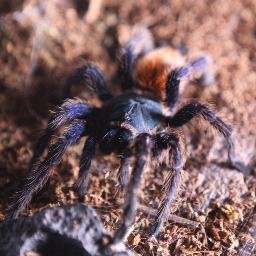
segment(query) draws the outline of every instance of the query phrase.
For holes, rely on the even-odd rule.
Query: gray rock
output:
[[[84,204],[78,204],[74,205],[67,205],[62,207],[48,208],[40,212],[29,218],[22,218],[11,220],[5,220],[0,223],[0,256],[44,256],[48,255],[55,256],[59,255],[64,256],[78,255],[85,256],[124,256],[131,255],[123,243],[111,245],[112,237],[105,229],[95,211],[90,207]]]

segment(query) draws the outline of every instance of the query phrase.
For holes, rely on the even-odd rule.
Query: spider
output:
[[[126,91],[120,95],[114,97],[109,90],[101,70],[94,63],[88,63],[77,69],[68,77],[65,91],[68,96],[72,85],[82,82],[95,91],[102,103],[101,107],[92,106],[82,101],[67,99],[52,116],[44,133],[37,143],[28,174],[23,181],[14,201],[9,210],[9,217],[17,217],[20,212],[31,200],[32,196],[42,188],[50,176],[52,168],[59,163],[67,147],[75,143],[82,137],[87,137],[81,156],[80,169],[76,186],[79,196],[83,197],[86,192],[89,180],[90,166],[97,149],[104,154],[115,153],[120,156],[119,181],[122,187],[127,188],[127,199],[124,207],[123,222],[114,239],[119,242],[127,233],[134,220],[137,208],[137,195],[140,185],[143,171],[150,158],[159,164],[164,163],[168,172],[167,180],[163,183],[164,194],[155,220],[151,227],[151,235],[157,235],[169,215],[170,206],[176,197],[179,185],[181,181],[182,156],[180,139],[175,129],[184,125],[196,117],[200,118],[206,121],[226,139],[228,146],[228,155],[230,166],[244,172],[245,166],[236,159],[232,137],[232,130],[231,126],[222,121],[209,106],[196,102],[190,103],[184,106],[175,113],[171,113],[179,98],[181,80],[199,71],[203,72],[201,82],[206,85],[210,83],[213,77],[210,73],[207,57],[203,56],[184,64],[184,57],[180,52],[169,47],[154,48],[151,33],[146,29],[137,29],[122,49],[120,59],[120,75],[125,87],[136,88],[137,92]],[[66,125],[70,124],[59,138],[54,137],[56,130]],[[49,151],[46,156],[42,157],[45,150]],[[130,176],[129,174],[129,166],[133,166]]]

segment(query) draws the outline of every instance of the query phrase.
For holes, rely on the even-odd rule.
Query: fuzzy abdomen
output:
[[[166,80],[170,70],[175,68],[180,67],[185,64],[185,59],[178,50],[173,49],[169,47],[162,47],[157,49],[150,52],[144,56],[138,59],[135,68],[135,80],[141,87],[151,91],[159,98],[161,98],[164,96],[166,85]]]

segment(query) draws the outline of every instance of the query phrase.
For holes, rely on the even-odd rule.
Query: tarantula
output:
[[[231,126],[222,121],[209,106],[197,102],[193,102],[184,106],[174,114],[170,114],[179,98],[181,80],[199,71],[203,72],[201,82],[208,85],[213,78],[209,71],[207,58],[203,56],[184,64],[184,57],[180,52],[169,47],[158,48],[154,49],[151,35],[149,31],[143,28],[134,33],[122,49],[120,60],[120,70],[123,83],[126,87],[139,87],[145,89],[139,92],[126,92],[117,96],[113,96],[107,86],[103,74],[95,64],[89,63],[75,70],[67,79],[66,94],[68,94],[72,85],[83,82],[95,91],[102,102],[102,107],[91,106],[84,102],[73,100],[66,100],[51,118],[43,135],[38,141],[27,176],[22,183],[21,188],[16,194],[16,198],[9,210],[9,217],[17,217],[20,211],[30,202],[32,195],[39,191],[48,179],[51,173],[51,168],[59,163],[67,147],[75,143],[83,136],[87,137],[81,156],[79,176],[76,185],[78,193],[82,197],[86,192],[89,178],[91,161],[96,152],[96,145],[105,154],[116,152],[120,157],[119,181],[122,186],[127,188],[127,201],[124,208],[124,218],[120,229],[114,238],[117,242],[124,236],[134,220],[137,207],[137,192],[139,188],[143,171],[150,156],[158,162],[162,159],[168,170],[169,174],[164,184],[165,192],[156,217],[151,229],[152,235],[157,235],[169,215],[169,209],[176,196],[181,179],[182,157],[180,139],[174,129],[184,125],[196,117],[204,119],[226,139],[228,146],[229,165],[243,172],[245,168],[242,163],[236,160],[233,143],[231,138],[232,130]],[[61,137],[54,136],[56,130],[66,124],[70,124]],[[128,171],[134,160],[134,166],[130,176]],[[42,154],[48,148],[48,154],[41,160]]]

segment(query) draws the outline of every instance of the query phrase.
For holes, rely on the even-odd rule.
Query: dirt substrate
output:
[[[186,141],[186,161],[183,173],[183,185],[172,211],[175,215],[202,223],[199,227],[168,222],[156,241],[148,238],[148,226],[161,199],[161,189],[164,170],[149,170],[144,177],[144,187],[140,195],[140,209],[132,232],[128,238],[127,245],[140,255],[253,255],[253,247],[255,251],[256,223],[256,173],[255,169],[256,127],[256,1],[252,0],[200,1],[187,0],[163,1],[119,1],[115,0],[95,1],[93,6],[85,1],[73,0],[64,0],[38,1],[34,0],[14,1],[3,0],[0,5],[0,177],[0,218],[3,219],[11,197],[13,188],[26,173],[33,150],[33,146],[41,131],[46,126],[48,110],[60,102],[65,78],[69,72],[86,60],[92,60],[98,63],[104,72],[112,90],[117,94],[121,91],[117,75],[117,65],[118,45],[128,39],[131,30],[134,25],[145,25],[152,31],[156,45],[169,45],[187,50],[190,57],[198,56],[203,52],[212,56],[216,79],[215,83],[210,87],[202,89],[192,82],[186,88],[182,96],[179,106],[193,99],[212,104],[224,120],[232,123],[235,129],[235,140],[239,157],[251,168],[251,173],[246,176],[225,166],[227,157],[225,142],[207,126],[202,123],[193,122],[183,130]],[[117,179],[118,159],[113,156],[99,156],[92,162],[92,173],[89,191],[83,200],[96,208],[108,230],[113,231],[117,229],[120,223],[123,197],[117,193]],[[79,169],[79,159],[84,139],[78,145],[68,149],[61,164],[56,167],[54,173],[47,184],[22,214],[30,215],[42,208],[49,206],[77,202],[77,196],[73,188]],[[74,94],[95,104],[99,103],[81,87]]]

